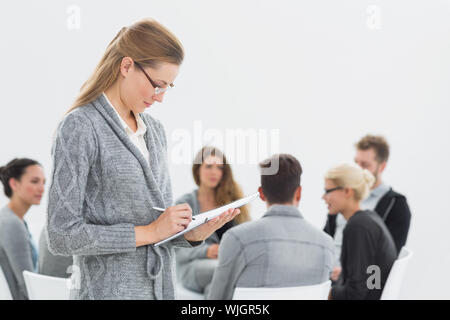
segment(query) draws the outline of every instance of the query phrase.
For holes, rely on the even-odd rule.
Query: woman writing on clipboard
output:
[[[167,89],[172,87],[184,55],[182,47],[178,39],[165,28],[154,20],[142,20],[129,27],[124,27],[110,43],[91,77],[87,80],[74,104],[59,125],[52,149],[52,155],[54,163],[49,196],[47,223],[49,249],[53,254],[73,255],[75,267],[80,278],[76,281],[79,285],[71,289],[71,299],[175,299],[171,247],[190,247],[198,245],[226,223],[234,218],[240,211],[231,209],[207,223],[157,247],[152,245],[186,228],[192,218],[192,211],[188,204],[172,205],[172,192],[168,170],[167,141],[161,122],[142,112],[156,101],[161,102]],[[167,208],[162,214],[153,207]]]

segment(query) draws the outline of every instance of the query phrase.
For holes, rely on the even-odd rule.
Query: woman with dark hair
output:
[[[178,203],[188,203],[195,214],[210,210],[244,197],[238,184],[234,181],[231,167],[223,153],[219,149],[208,146],[202,148],[195,157],[192,169],[193,177],[198,188],[184,195],[175,202]],[[177,270],[179,278],[184,287],[200,293],[204,293],[211,282],[213,274],[218,262],[218,256],[219,244],[223,234],[230,228],[236,225],[250,220],[250,217],[247,206],[240,207],[241,213],[214,233],[201,245],[191,249],[182,248],[176,249],[177,259]]]
[[[39,205],[44,192],[45,178],[43,170],[40,164],[34,160],[23,158],[21,159],[14,159],[4,166],[0,168],[0,179],[3,185],[5,195],[10,199],[9,203],[0,210],[0,265],[2,269],[9,286],[13,299],[23,300],[28,298],[27,292],[22,274],[24,270],[35,272],[37,271],[37,250],[26,223],[24,217],[32,205]]]

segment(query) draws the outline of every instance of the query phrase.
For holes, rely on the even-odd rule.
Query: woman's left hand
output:
[[[229,209],[223,213],[219,216],[200,226],[184,234],[185,239],[189,241],[203,241],[213,234],[216,230],[220,228],[226,223],[232,220],[240,213],[240,209]]]

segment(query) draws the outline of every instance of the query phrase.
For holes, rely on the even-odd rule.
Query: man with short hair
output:
[[[333,242],[331,237],[307,222],[297,208],[301,198],[300,177],[302,173],[301,165],[295,157],[285,154],[280,154],[263,161],[260,165],[262,173],[261,177],[260,198],[267,203],[268,210],[258,221],[247,222],[228,230],[223,236],[219,252],[219,261],[206,296],[210,299],[227,300],[232,298],[236,287],[288,287],[313,285],[328,281],[333,265]],[[271,168],[273,164],[278,165],[278,171],[274,174],[264,174]]]
[[[383,136],[365,135],[356,145],[356,151],[355,162],[361,167],[371,172],[376,179],[369,196],[361,203],[363,209],[376,211],[385,223],[393,238],[398,254],[406,242],[411,220],[411,213],[405,196],[395,191],[388,185],[382,181],[382,174],[386,167],[389,156],[389,145]],[[331,235],[335,241],[335,247],[336,253],[340,252],[340,248],[342,240],[342,232],[346,223],[342,216],[338,215],[328,215],[327,222],[324,231]],[[336,280],[339,273],[339,268],[334,270],[332,280]]]

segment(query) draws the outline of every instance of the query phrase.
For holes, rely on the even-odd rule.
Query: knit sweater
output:
[[[175,299],[174,285],[172,247],[191,247],[198,243],[191,243],[180,237],[158,247],[151,245],[136,247],[134,227],[147,225],[157,219],[161,213],[151,207],[167,207],[172,205],[172,192],[167,163],[167,142],[164,130],[160,122],[147,114],[140,114],[148,129],[144,136],[150,155],[149,163],[126,134],[117,115],[102,94],[94,101],[73,111],[64,117],[58,127],[52,149],[53,164],[47,216],[47,231],[50,253],[74,257],[76,281],[71,291],[71,299]]]

